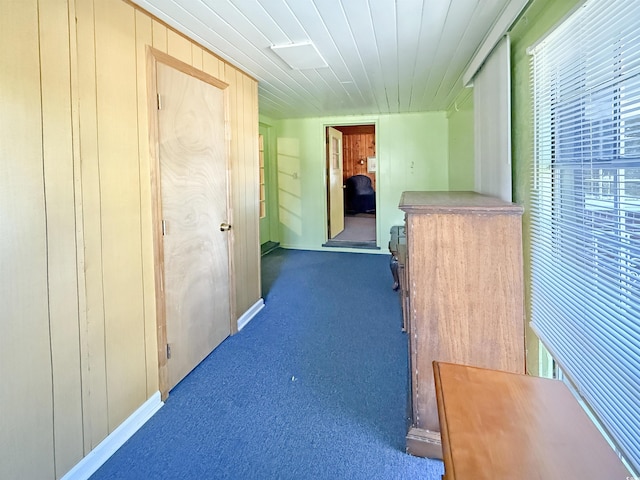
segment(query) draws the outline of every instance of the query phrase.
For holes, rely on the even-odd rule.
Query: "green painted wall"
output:
[[[424,113],[369,116],[329,117],[281,120],[275,122],[277,134],[277,180],[279,208],[278,214],[280,223],[279,237],[282,246],[288,248],[320,250],[327,238],[326,190],[324,128],[329,125],[364,124],[376,123],[376,142],[378,167],[377,182],[378,245],[381,253],[387,253],[390,226],[403,223],[403,213],[397,208],[401,193],[406,190],[449,190],[448,141],[448,123],[445,111]]]
[[[534,44],[565,17],[575,6],[582,2],[578,0],[534,0],[527,10],[512,29],[511,34],[512,94],[512,151],[514,194],[514,201],[525,206],[525,212],[523,220],[524,244],[524,260],[525,270],[527,317],[530,318],[530,261],[531,241],[529,233],[530,229],[530,213],[531,197],[530,184],[533,150],[532,103],[530,81],[530,57],[525,50]],[[527,364],[529,372],[536,376],[539,372],[538,358],[539,354],[539,341],[533,332],[527,326]]]
[[[469,88],[462,91],[455,101],[453,105],[447,112],[449,128],[449,189],[453,191],[474,190],[474,121],[473,98],[473,89]]]

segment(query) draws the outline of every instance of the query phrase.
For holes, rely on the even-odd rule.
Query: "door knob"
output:
[[[231,229],[231,225],[227,223],[224,222],[220,224],[220,231],[227,231]]]

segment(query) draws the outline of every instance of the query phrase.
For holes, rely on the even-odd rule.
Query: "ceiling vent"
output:
[[[328,66],[326,62],[320,54],[313,43],[308,42],[283,45],[275,45],[270,47],[284,62],[288,64],[291,69],[298,70],[322,68]]]

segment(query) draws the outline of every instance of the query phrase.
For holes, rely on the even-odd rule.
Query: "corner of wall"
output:
[[[473,190],[474,186],[474,119],[473,88],[465,88],[456,98],[446,113],[447,117],[449,136],[448,140],[449,150],[448,162],[449,174],[449,190]]]

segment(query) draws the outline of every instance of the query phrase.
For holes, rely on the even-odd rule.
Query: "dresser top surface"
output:
[[[504,201],[498,198],[469,191],[404,191],[400,199],[399,208],[408,213],[444,214],[448,213],[491,214],[505,214],[522,215],[523,207],[517,204]]]
[[[548,479],[579,479],[583,480],[620,479],[628,478],[629,473],[566,386],[560,381],[448,363],[436,362],[434,369],[437,390],[440,396],[438,407],[442,429],[446,479],[508,479],[531,480]]]

